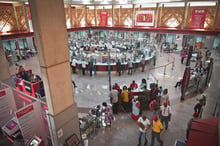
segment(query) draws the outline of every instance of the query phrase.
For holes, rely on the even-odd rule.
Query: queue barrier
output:
[[[165,76],[166,72],[166,67],[170,65],[171,63],[172,65],[172,71],[174,69],[175,57],[170,54],[171,53],[166,52],[163,50],[162,49],[163,53],[166,53],[164,54],[168,55],[168,63],[165,64],[160,66],[153,67],[148,69],[149,74],[148,75],[148,80],[150,75],[151,75],[156,82],[156,84],[158,84],[158,80],[152,72],[153,70],[157,69],[164,68],[164,73],[163,73]],[[170,61],[170,58],[172,58],[172,61]],[[159,50],[159,49],[157,46],[156,48]]]

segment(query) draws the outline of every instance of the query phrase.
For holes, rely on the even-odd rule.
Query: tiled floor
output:
[[[174,86],[179,77],[182,77],[185,65],[180,64],[180,58],[179,54],[172,53],[175,59],[175,64],[172,71],[172,64],[166,67],[166,72],[164,76],[164,67],[151,71],[158,80],[159,85],[163,86],[163,88],[168,88],[169,93],[171,101],[172,113],[172,119],[169,125],[169,129],[162,132],[161,137],[164,142],[164,146],[170,146],[174,145],[175,140],[178,139],[185,142],[185,134],[188,120],[190,119],[193,113],[193,107],[196,102],[196,97],[190,98],[180,103],[180,88],[174,88]],[[102,128],[96,129],[96,133],[93,133],[89,138],[89,146],[133,146],[137,145],[138,141],[138,128],[136,122],[131,118],[130,113],[120,113],[115,116],[115,120],[112,124],[112,128]],[[77,85],[74,92],[74,97],[77,104],[80,109],[85,108],[91,108],[105,101],[109,102],[108,92],[109,94],[108,85],[108,73],[97,72],[95,76],[91,77],[88,75],[82,76],[79,71],[78,74],[73,74],[72,76]],[[212,117],[213,112],[215,103],[219,100],[219,95],[218,91],[220,90],[220,79],[218,76],[220,72],[220,53],[216,51],[212,51],[212,56],[214,59],[214,69],[210,87],[204,91],[207,95],[207,103],[205,107],[204,106],[203,118],[207,118]],[[120,77],[118,76],[116,72],[111,72],[111,80],[113,85],[116,81],[120,85],[130,85],[133,79],[138,83],[140,83],[142,78],[148,78],[148,73],[146,70],[143,74],[141,71],[136,71],[134,75],[130,76],[126,73]],[[37,56],[27,60],[18,62],[21,64],[27,69],[32,69],[34,73],[41,75]],[[171,57],[169,57],[165,54],[160,54],[158,51],[156,66],[160,66],[166,64],[170,61],[172,61]],[[17,72],[14,65],[10,67],[11,74]],[[152,114],[151,111],[144,111],[144,115],[145,113],[150,119]],[[150,129],[147,133],[147,137],[150,144],[151,133]],[[150,76],[148,83],[153,81],[152,77]],[[153,66],[150,63],[145,70]],[[79,117],[83,115],[82,113],[79,113]],[[156,141],[155,145],[159,145]],[[0,143],[2,146],[5,144]]]

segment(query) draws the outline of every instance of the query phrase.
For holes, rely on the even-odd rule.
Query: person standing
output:
[[[138,96],[134,96],[134,98],[132,100],[132,111],[131,116],[134,120],[138,120],[140,116],[140,103],[138,99]]]
[[[21,57],[19,48],[18,50],[17,48],[15,52],[17,59],[17,61],[20,61]]]
[[[75,73],[76,73],[76,59],[73,59],[71,64],[72,66],[72,72]]]
[[[168,89],[166,89],[168,88],[164,89],[162,95],[161,94],[161,99],[160,103],[161,105],[166,101],[169,103],[167,104],[171,104],[169,102],[169,98]]]
[[[128,75],[132,75],[133,64],[131,60],[129,58],[128,63]]]
[[[86,63],[83,59],[82,64],[82,74],[85,75],[86,65]]]
[[[93,61],[94,60],[90,59],[89,63],[88,66],[89,64],[90,77],[92,76],[93,67],[94,65],[93,66]]]
[[[121,94],[121,99],[122,103],[123,111],[126,112],[129,110],[129,93],[126,85],[125,87],[124,85],[123,90]]]
[[[161,122],[162,124],[165,123],[165,128],[167,131],[168,127],[168,123],[170,119],[171,115],[171,110],[170,106],[169,106],[167,101],[166,100],[160,108]]]
[[[144,145],[146,146],[148,142],[146,135],[146,131],[150,128],[151,124],[149,120],[145,117],[147,116],[141,116],[143,117],[139,117],[138,121],[137,119],[137,124],[139,128],[139,141],[138,146],[141,146],[141,141],[142,135],[144,135],[145,141]]]
[[[196,111],[193,115],[193,118],[190,119],[187,124],[186,137],[187,141],[188,140],[190,129],[191,131],[191,126],[193,121],[197,119],[198,119],[199,115],[198,111],[197,113]]]
[[[117,114],[118,110],[117,108],[118,106],[118,94],[119,94],[118,90],[114,88],[114,87],[113,85],[112,89],[109,94],[110,100],[113,105],[112,109],[113,107],[113,113],[116,114]]]
[[[121,64],[120,59],[118,59],[117,64],[117,71],[119,75],[120,77],[121,75]]]
[[[154,145],[154,141],[156,137],[157,139],[157,140],[160,144],[160,146],[163,146],[163,142],[160,138],[160,134],[163,129],[163,125],[162,124],[158,118],[157,115],[154,115],[152,119],[153,119],[152,135],[151,138],[151,145],[149,146],[153,146]]]
[[[183,64],[184,59],[186,55],[184,50],[181,54],[181,64]]]
[[[145,64],[145,58],[143,56],[141,62],[142,68],[142,72],[144,72]]]
[[[104,126],[108,126],[111,127],[111,124],[114,118],[113,117],[112,109],[111,109],[110,105],[109,105],[105,102],[103,102],[102,105],[103,105],[102,112],[105,113],[105,123],[106,125]]]

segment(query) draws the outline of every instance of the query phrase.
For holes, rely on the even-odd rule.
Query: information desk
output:
[[[138,88],[134,90],[131,90],[130,95],[130,96],[132,100],[134,96],[139,96],[144,90]]]

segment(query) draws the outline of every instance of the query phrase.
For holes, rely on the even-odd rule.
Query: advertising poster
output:
[[[135,25],[138,26],[154,26],[154,10],[149,10],[147,11],[136,11],[135,20]]]
[[[20,109],[16,112],[16,116],[19,124],[19,128],[20,128],[25,141],[29,141],[34,135],[42,137],[45,141],[48,134],[47,130],[45,127],[44,120],[43,122],[42,110],[41,103],[38,101],[37,101],[33,103],[21,109]]]
[[[34,112],[34,108],[33,104],[30,105],[24,108],[17,111],[16,114],[17,118],[19,122],[19,126],[20,128],[25,141],[26,141],[30,140],[35,132],[34,127],[36,126],[35,123],[36,122],[37,124],[37,119],[35,117]]]
[[[100,26],[107,26],[108,24],[108,12],[106,11],[101,11],[100,14]]]
[[[191,28],[198,28],[199,29],[204,28],[204,26],[207,10],[206,9],[200,10],[196,10],[194,9],[192,13],[191,22]]]

